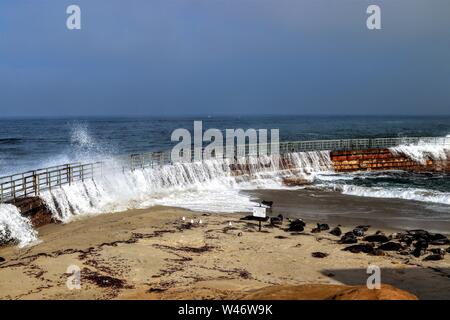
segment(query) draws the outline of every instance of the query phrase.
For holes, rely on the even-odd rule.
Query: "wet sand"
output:
[[[253,190],[244,192],[255,199],[261,200],[265,199],[274,201],[274,212],[294,217],[345,225],[356,225],[367,224],[377,228],[402,230],[411,229],[424,229],[431,232],[450,233],[450,205],[428,203],[401,199],[372,198],[347,195],[336,192],[325,191],[313,188],[307,188],[302,190]]]
[[[367,267],[373,264],[380,266],[382,283],[389,284],[413,294],[422,299],[450,299],[450,253],[442,261],[423,261],[423,257],[404,256],[388,251],[385,256],[374,256],[362,253],[357,254],[341,250],[346,246],[337,243],[338,238],[325,231],[314,234],[310,232],[316,221],[305,219],[309,223],[303,233],[293,233],[285,231],[286,221],[281,228],[264,224],[262,233],[257,231],[257,222],[239,220],[244,214],[204,214],[176,208],[154,207],[149,209],[107,214],[82,219],[63,225],[48,225],[39,229],[40,244],[27,248],[8,247],[0,249],[0,256],[6,260],[0,264],[0,299],[235,299],[254,294],[256,290],[275,285],[291,286],[296,285],[366,285]],[[77,265],[81,271],[81,289],[69,290],[66,285],[69,275],[66,269],[71,265]],[[321,252],[329,255],[323,258],[314,258],[312,252]],[[352,229],[354,225],[342,226],[344,232]],[[197,222],[189,225],[192,218]],[[196,223],[202,218],[202,224]],[[310,299],[315,296],[305,295]],[[315,297],[320,299],[324,294]]]

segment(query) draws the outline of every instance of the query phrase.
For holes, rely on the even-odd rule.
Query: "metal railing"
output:
[[[74,163],[40,169],[12,175],[3,177],[0,178],[0,202],[14,201],[21,198],[39,195],[41,191],[57,188],[67,184],[69,185],[74,182],[83,181],[90,179],[94,179],[94,176],[102,172],[102,162],[95,162],[93,163],[85,163],[87,164]]]
[[[4,177],[0,177],[0,203],[14,201],[21,198],[39,195],[41,191],[49,190],[76,182],[91,179],[103,174],[105,162],[94,162],[92,163],[73,163],[25,172]],[[295,152],[301,152],[325,150],[335,151],[342,150],[354,150],[376,148],[387,148],[402,145],[416,145],[421,143],[450,146],[450,137],[406,137],[404,138],[347,139],[341,140],[325,140],[281,142],[279,146],[279,153],[283,154]],[[151,167],[158,167],[172,163],[170,151],[135,154],[129,155],[125,165],[108,166],[108,170],[132,170]],[[233,148],[234,155],[239,157],[258,154],[263,146],[268,155],[272,153],[271,144],[265,145],[248,145]],[[192,149],[190,155],[192,160],[194,153],[194,149]],[[216,155],[223,158],[226,154],[226,150],[223,155]]]

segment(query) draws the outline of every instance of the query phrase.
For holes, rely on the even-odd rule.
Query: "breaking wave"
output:
[[[390,151],[395,155],[404,155],[416,162],[423,165],[426,165],[428,159],[443,161],[450,159],[450,147],[443,146],[425,145],[404,145],[390,148]]]
[[[201,162],[187,163],[178,163],[156,168],[147,168],[131,171],[110,172],[101,177],[84,182],[80,182],[43,192],[41,197],[50,209],[54,217],[60,221],[67,222],[76,216],[122,211],[133,208],[143,208],[155,205],[170,205],[182,207],[194,210],[218,212],[240,212],[250,210],[254,204],[250,199],[238,192],[243,189],[272,188],[281,188],[283,177],[297,175],[312,181],[318,172],[333,170],[328,151],[289,154],[285,159],[279,170],[275,170],[276,157],[249,158],[244,164],[233,169],[230,161],[226,159],[212,159]]]
[[[54,189],[42,192],[40,196],[51,211],[54,218],[62,222],[69,222],[77,217],[149,207],[156,205],[175,206],[197,211],[218,212],[249,212],[256,202],[241,190],[302,188],[300,187],[288,187],[283,184],[283,178],[296,176],[323,189],[331,189],[349,195],[380,198],[394,198],[450,205],[450,192],[439,190],[431,190],[417,186],[399,185],[398,178],[391,175],[372,175],[368,173],[334,173],[329,151],[315,151],[283,155],[281,161],[276,157],[270,156],[257,158],[251,157],[241,164],[236,165],[225,159],[214,159],[191,163],[178,163],[161,167],[133,170],[114,170],[106,168],[102,175],[90,180],[77,182]],[[22,216],[16,207],[9,205],[0,205],[0,238],[3,242],[14,241],[21,247],[37,240],[37,233],[32,227],[28,219]],[[433,145],[424,143],[417,145],[403,145],[389,149],[395,154],[402,154],[421,164],[425,164],[428,159],[450,160],[449,145]],[[72,144],[76,151],[72,160],[94,159],[108,151],[98,147],[85,128],[77,126],[72,133]],[[369,180],[370,185],[358,185],[357,179]],[[117,164],[111,159],[109,165]]]
[[[17,243],[19,247],[22,247],[31,244],[37,240],[37,232],[33,228],[30,221],[26,217],[22,216],[18,208],[12,205],[8,204],[0,204],[0,243]]]
[[[405,188],[395,188],[373,187],[367,187],[351,185],[336,185],[335,189],[347,195],[351,195],[364,197],[381,198],[400,199],[434,203],[446,204],[450,205],[450,193],[426,190],[427,189]]]

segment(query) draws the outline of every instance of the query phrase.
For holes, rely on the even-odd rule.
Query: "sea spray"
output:
[[[313,181],[316,171],[332,171],[332,165],[328,151],[318,151],[289,154],[281,167],[275,166],[276,156],[268,156],[260,158],[252,157],[247,158],[245,162],[245,169],[238,174],[232,170],[232,163],[227,159],[211,159],[200,162],[184,163],[178,163],[155,168],[145,168],[132,171],[128,170],[108,171],[101,177],[83,182],[78,182],[55,189],[44,191],[40,196],[50,209],[54,217],[60,221],[67,222],[76,216],[121,211],[133,208],[143,208],[159,204],[176,206],[201,211],[226,212],[234,212],[249,211],[254,204],[247,196],[242,195],[239,191],[243,189],[270,188],[282,188],[282,177],[296,175],[301,175]]]
[[[418,163],[422,165],[426,165],[428,159],[435,160],[445,161],[450,159],[450,145],[444,144],[437,144],[437,145],[422,143],[415,145],[401,145],[393,147],[389,149],[394,155],[403,155]]]
[[[450,193],[441,192],[415,188],[401,188],[367,187],[352,185],[335,185],[334,187],[336,191],[340,191],[344,194],[365,197],[399,199],[411,200],[423,202],[446,204],[450,205]]]
[[[13,205],[9,204],[0,204],[0,243],[17,243],[19,247],[22,247],[28,245],[37,240],[37,232],[33,228],[31,223],[26,217],[22,216],[18,208]]]

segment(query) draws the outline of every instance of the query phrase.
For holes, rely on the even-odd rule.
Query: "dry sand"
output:
[[[176,208],[154,207],[149,209],[107,214],[82,219],[63,225],[47,225],[39,229],[40,244],[26,248],[8,247],[0,249],[0,254],[5,260],[0,266],[0,299],[214,299],[256,297],[265,290],[274,291],[265,287],[279,285],[275,291],[307,289],[309,285],[365,285],[368,275],[366,271],[368,266],[374,264],[380,267],[382,282],[412,293],[420,299],[450,299],[450,253],[443,260],[426,262],[414,257],[390,253],[384,256],[372,256],[362,253],[356,254],[343,251],[344,245],[337,244],[338,238],[326,232],[315,234],[309,233],[314,224],[308,224],[304,233],[295,235],[285,231],[286,223],[281,228],[264,225],[263,232],[257,232],[257,222],[240,221],[242,214],[217,214],[207,215]],[[66,283],[68,278],[67,267],[76,264],[81,270],[81,289],[68,290]],[[323,252],[329,255],[324,258],[312,258],[312,252]],[[188,228],[191,219],[202,219],[203,223]],[[330,296],[324,293],[315,296],[305,295],[303,297],[321,299]],[[350,226],[342,231],[350,230],[355,226]],[[307,285],[290,290],[297,285]],[[186,217],[185,223],[181,219],[182,215]]]

